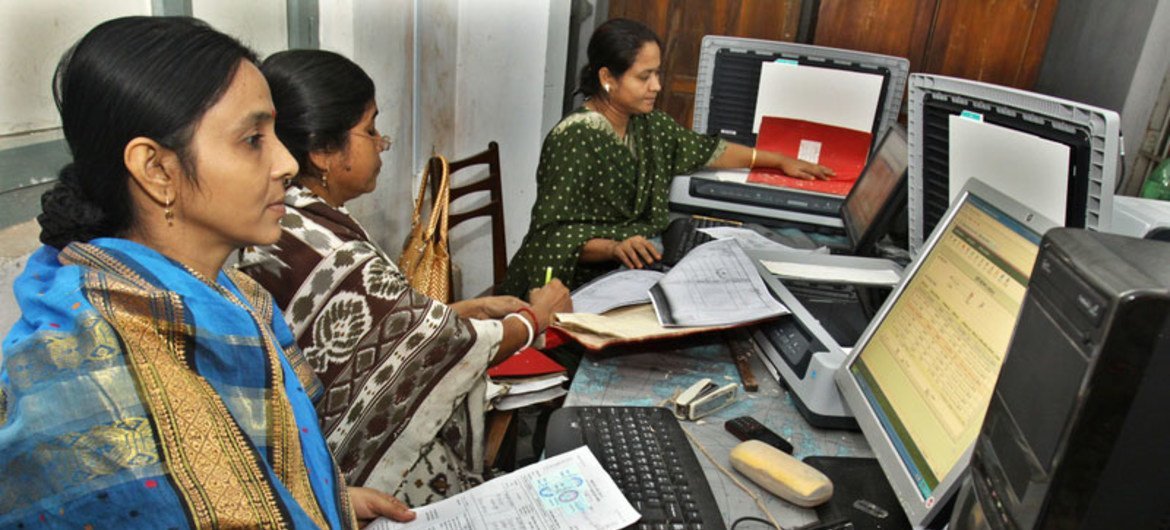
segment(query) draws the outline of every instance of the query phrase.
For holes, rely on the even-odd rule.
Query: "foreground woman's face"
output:
[[[279,221],[283,214],[284,180],[295,175],[298,169],[297,163],[274,133],[275,110],[266,81],[258,69],[250,62],[242,61],[232,81],[223,95],[205,114],[197,125],[191,143],[196,185],[181,179],[176,227],[185,230],[184,239],[194,245],[229,245],[235,247],[276,243],[281,233]]]

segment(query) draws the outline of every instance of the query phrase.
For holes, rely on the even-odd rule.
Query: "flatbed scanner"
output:
[[[717,134],[729,141],[755,147],[756,137],[753,128],[762,64],[769,61],[784,61],[806,66],[840,69],[882,76],[882,87],[879,108],[875,115],[872,131],[875,144],[897,119],[908,77],[909,61],[904,58],[847,50],[783,42],[720,36],[705,36],[702,42],[696,88],[693,130],[705,134]],[[675,176],[670,191],[670,208],[676,212],[704,214],[756,223],[772,227],[794,227],[837,234],[842,230],[840,211],[844,196],[746,182],[747,170],[718,170]]]

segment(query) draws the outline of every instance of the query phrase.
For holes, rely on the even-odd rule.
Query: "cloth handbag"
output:
[[[448,231],[448,215],[450,188],[449,165],[443,156],[436,156],[427,165],[421,180],[420,189],[412,217],[412,228],[399,261],[399,267],[415,290],[431,298],[444,303],[450,303],[451,271]],[[422,223],[424,202],[430,178],[439,178],[438,191],[435,195],[428,220]],[[431,175],[435,159],[441,168],[441,175]]]

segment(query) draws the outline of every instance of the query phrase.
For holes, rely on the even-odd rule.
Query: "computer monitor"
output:
[[[1057,224],[977,180],[970,180],[946,214],[901,283],[882,306],[834,378],[847,405],[855,417],[912,525],[925,528],[932,524],[960,486],[1022,303],[1043,233]]]
[[[905,185],[908,166],[908,148],[905,130],[895,122],[877,147],[864,170],[842,204],[841,215],[847,237],[852,247],[850,252],[855,255],[873,255],[875,242],[885,234],[894,217],[905,205],[906,189]]]
[[[951,184],[974,176],[1066,226],[1106,232],[1112,220],[1113,194],[1120,162],[1120,116],[1115,112],[1045,95],[973,81],[933,75],[912,74],[909,81],[908,132],[910,159],[908,210],[910,252],[915,255],[940,221],[960,187]],[[979,175],[979,165],[993,169]]]

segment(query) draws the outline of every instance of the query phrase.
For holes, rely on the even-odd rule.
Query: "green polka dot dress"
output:
[[[727,146],[722,140],[685,129],[660,110],[630,117],[625,140],[621,140],[603,115],[581,107],[564,118],[545,138],[537,172],[537,194],[529,230],[508,268],[508,275],[502,287],[503,294],[525,296],[528,290],[543,284],[547,267],[553,267],[553,276],[562,280],[572,289],[615,267],[617,263],[577,263],[584,242],[596,238],[622,240],[637,235],[652,236],[661,232],[667,224],[670,180],[675,176],[690,173],[705,166],[718,157]]]

